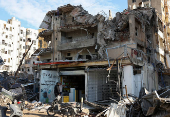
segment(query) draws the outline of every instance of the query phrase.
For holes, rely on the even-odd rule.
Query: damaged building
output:
[[[33,54],[40,57],[40,61],[34,63],[34,69],[37,70],[37,76],[40,80],[40,101],[44,102],[48,100],[51,101],[54,99],[54,87],[57,81],[63,84],[63,90],[64,102],[68,97],[70,101],[80,101],[81,97],[90,102],[112,99],[120,100],[120,98],[117,94],[118,91],[120,95],[125,95],[125,84],[127,87],[128,94],[135,94],[138,98],[141,87],[144,87],[150,91],[157,90],[160,86],[164,86],[163,81],[159,82],[162,78],[160,71],[169,65],[165,56],[168,55],[163,48],[165,43],[163,38],[164,28],[162,21],[157,14],[154,8],[139,8],[132,10],[125,10],[122,12],[117,12],[115,17],[112,19],[110,15],[108,18],[104,12],[94,15],[89,14],[82,6],[74,6],[69,4],[67,5],[61,6],[56,10],[52,10],[46,13],[46,15],[41,24],[40,27],[46,29],[39,33],[39,37],[43,37],[48,44],[48,48],[41,48]]]

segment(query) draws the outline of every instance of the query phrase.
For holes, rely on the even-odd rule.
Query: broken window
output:
[[[135,27],[135,35],[138,36],[138,29],[139,28]]]
[[[39,40],[40,48],[42,48],[42,40]]]
[[[136,2],[136,0],[132,0],[132,3]]]
[[[90,55],[86,55],[86,59],[91,60],[92,59]]]
[[[79,59],[83,59],[83,55],[79,55],[78,58]]]
[[[72,57],[66,57],[66,60],[72,60]]]
[[[31,38],[28,38],[28,41],[31,42]]]
[[[71,56],[71,53],[67,53],[67,56]]]

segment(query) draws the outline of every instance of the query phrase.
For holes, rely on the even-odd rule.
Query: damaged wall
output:
[[[57,71],[47,70],[41,70],[40,83],[40,89],[39,98],[40,98],[39,100],[44,103],[52,102],[55,98],[54,92],[54,88],[56,84],[59,80],[59,79]]]

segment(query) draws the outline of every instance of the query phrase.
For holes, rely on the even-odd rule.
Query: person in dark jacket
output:
[[[60,95],[59,82],[57,82],[54,88],[54,93],[56,97],[59,95]]]

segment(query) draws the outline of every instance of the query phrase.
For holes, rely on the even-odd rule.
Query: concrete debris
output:
[[[104,115],[108,117],[124,117],[128,116],[133,117],[150,116],[155,117],[166,116],[170,115],[170,89],[163,89],[156,91],[150,93],[144,88],[143,87],[140,93],[141,98],[137,98],[136,96],[129,94],[128,93],[128,97],[125,97],[120,101],[116,104],[117,103],[111,103],[111,105],[104,109],[103,107],[103,111],[98,114],[97,113],[97,117],[101,115]],[[101,105],[100,107],[102,107]],[[144,96],[141,96],[142,95]]]
[[[31,102],[31,103],[27,101],[25,101],[25,109],[32,111],[39,110],[39,112],[46,112],[47,110],[50,106],[49,104],[42,104],[40,101],[38,102],[34,100],[34,101]]]
[[[100,46],[100,48],[98,52],[99,53],[101,58],[103,58],[103,53],[101,48],[104,48],[109,45],[110,45],[111,41],[120,41],[118,42],[126,41],[130,40],[130,34],[129,25],[132,25],[129,23],[132,23],[130,17],[132,15],[134,15],[137,21],[138,20],[140,22],[143,30],[142,29],[143,33],[145,31],[143,27],[145,26],[143,25],[153,25],[155,27],[155,31],[157,31],[157,19],[156,14],[154,9],[150,8],[146,9],[140,8],[141,9],[131,10],[126,10],[120,13],[121,12],[118,12],[116,13],[116,17],[110,20],[103,21],[101,26],[101,30],[98,33],[97,38],[97,42]],[[102,49],[104,50],[106,49]]]
[[[121,104],[118,104],[112,103],[109,110],[106,111],[105,116],[110,117],[126,117],[126,106],[125,105],[120,103]]]

